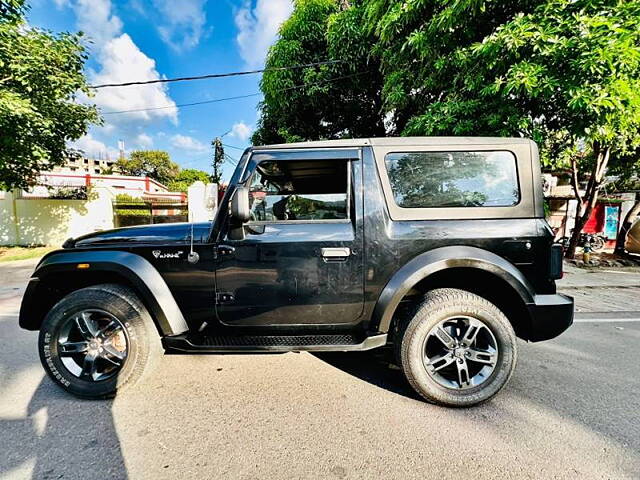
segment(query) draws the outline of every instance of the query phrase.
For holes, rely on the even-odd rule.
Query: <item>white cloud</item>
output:
[[[117,83],[142,80],[156,80],[162,78],[156,69],[155,61],[142,52],[127,33],[123,33],[123,22],[113,11],[111,0],[67,0],[72,6],[78,26],[93,43],[92,51],[99,66],[96,70],[88,70],[89,84]],[[105,116],[111,125],[111,129],[100,129],[104,134],[116,134],[119,126],[126,125],[126,131],[121,132],[124,136],[130,132],[132,122],[147,123],[159,119],[168,119],[177,124],[177,110],[173,101],[170,97],[166,85],[160,84],[152,85],[97,89],[95,96],[88,99],[80,95],[81,100],[96,104],[103,112],[142,109],[167,105],[170,108]]]
[[[136,138],[136,143],[139,147],[144,148],[150,148],[153,144],[153,138],[150,136],[144,133],[140,133]]]
[[[59,9],[69,6],[69,4],[70,0],[54,0],[54,2],[57,8]]]
[[[268,49],[277,37],[279,27],[290,15],[293,10],[292,0],[257,0],[256,6],[251,8],[251,1],[245,0],[243,7],[236,12],[235,21],[238,32],[236,38],[241,56],[249,68],[256,68],[264,65]]]
[[[91,100],[105,112],[129,110],[139,110],[151,107],[164,106],[171,107],[156,110],[138,111],[109,116],[109,120],[113,123],[126,123],[132,120],[147,122],[157,119],[166,118],[170,119],[173,123],[177,123],[177,109],[174,101],[170,98],[166,84],[153,84],[149,85],[138,85],[115,88],[101,88]],[[100,52],[98,56],[101,67],[100,72],[89,72],[92,84],[119,83],[134,80],[138,81],[149,80],[155,80],[161,78],[155,67],[155,61],[144,54],[126,33],[109,41]]]
[[[96,139],[90,133],[75,141],[70,143],[71,147],[82,151],[87,156],[93,158],[105,158],[118,159],[119,153],[116,148],[107,146],[106,144]]]
[[[193,137],[177,134],[171,137],[171,143],[174,147],[185,151],[189,153],[201,153],[205,152],[209,148],[204,144]]]
[[[248,140],[253,130],[253,128],[242,121],[235,123],[232,127],[231,131],[230,136],[237,138],[243,142]]]
[[[173,49],[177,51],[182,51],[190,49],[197,46],[203,36],[207,33],[205,28],[206,20],[206,14],[204,8],[207,0],[183,0],[178,4],[173,0],[154,0],[153,5],[162,18],[157,24],[158,31],[162,40]]]
[[[93,41],[96,50],[100,50],[105,43],[121,33],[123,25],[119,17],[112,13],[111,0],[78,0],[73,3],[73,7],[76,15],[78,28],[83,31],[88,38]]]

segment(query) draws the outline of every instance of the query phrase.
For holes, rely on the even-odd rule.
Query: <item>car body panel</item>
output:
[[[153,314],[166,317],[160,322],[162,334],[173,335],[180,329],[211,335],[326,334],[334,332],[353,332],[370,335],[386,332],[401,298],[418,281],[449,267],[481,270],[507,283],[526,307],[527,325],[537,327],[545,315],[556,323],[539,327],[547,333],[530,336],[539,340],[559,333],[571,323],[572,302],[556,294],[555,285],[548,272],[553,234],[543,218],[539,160],[535,144],[527,139],[423,137],[411,138],[342,140],[253,147],[243,153],[212,223],[141,226],[94,233],[69,242],[68,248],[46,258],[47,270],[57,263],[68,268],[77,262],[104,263],[136,275],[139,282],[165,285],[156,290],[141,286],[156,298]],[[385,154],[392,151],[434,151],[451,149],[509,150],[516,154],[522,201],[512,207],[473,207],[414,209],[420,212],[391,211],[393,199],[388,198],[388,179],[381,166]],[[244,185],[259,162],[274,159],[340,159],[350,164],[350,218],[346,221],[321,221],[232,225],[228,205],[238,185]],[[348,261],[328,262],[321,256],[322,248],[350,248]],[[39,281],[51,278],[44,266],[34,272],[34,292]],[[197,261],[189,262],[190,251],[197,253]]]

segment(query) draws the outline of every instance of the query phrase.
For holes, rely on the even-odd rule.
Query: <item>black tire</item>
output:
[[[103,284],[85,288],[72,292],[59,301],[50,311],[43,322],[39,335],[39,351],[42,364],[50,378],[64,389],[78,397],[96,399],[109,398],[140,381],[152,371],[162,353],[160,338],[150,315],[133,291],[123,286],[115,284]],[[63,363],[59,341],[61,330],[81,312],[90,310],[105,312],[120,322],[119,328],[126,341],[126,356],[121,362],[121,366],[103,380],[93,380],[77,376]]]
[[[517,346],[515,333],[509,321],[497,307],[482,297],[463,290],[447,289],[431,290],[409,315],[399,333],[399,350],[402,369],[409,383],[428,402],[450,407],[468,407],[487,401],[505,386],[514,371],[517,360]],[[437,325],[443,325],[455,318],[467,318],[471,321],[479,320],[483,326],[481,330],[496,346],[497,354],[493,357],[495,364],[490,374],[483,373],[476,378],[481,378],[481,383],[461,382],[451,387],[441,384],[447,379],[439,380],[435,377],[443,378],[444,374],[429,373],[427,350],[429,342],[442,342],[438,337],[434,338],[432,333]],[[454,367],[458,369],[456,362],[464,361],[464,368],[470,365],[466,377],[467,381],[472,368],[483,369],[483,363],[474,364],[472,358],[463,358],[476,352],[465,352],[464,348],[449,349],[443,343],[442,347],[448,356],[440,365],[450,362],[444,367],[450,372]],[[453,335],[448,338],[457,341]],[[433,358],[441,358],[442,354]]]

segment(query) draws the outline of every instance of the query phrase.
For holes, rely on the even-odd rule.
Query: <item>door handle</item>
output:
[[[231,254],[235,252],[235,248],[231,246],[227,245],[219,245],[217,248],[217,253],[222,256]]]
[[[345,259],[351,255],[350,248],[346,247],[337,247],[335,248],[322,248],[321,251],[322,257],[326,259]]]

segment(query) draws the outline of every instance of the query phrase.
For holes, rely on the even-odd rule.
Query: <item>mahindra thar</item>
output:
[[[522,138],[431,138],[379,138],[325,141],[253,147],[243,153],[212,223],[144,225],[98,232],[66,241],[61,249],[47,254],[36,267],[23,299],[19,319],[22,328],[39,331],[38,350],[45,370],[57,384],[78,397],[109,398],[151,372],[155,358],[164,353],[215,353],[309,351],[360,351],[389,346],[409,383],[427,401],[448,406],[469,406],[488,400],[506,384],[516,367],[518,338],[533,342],[550,339],[567,329],[573,321],[573,299],[556,293],[555,280],[562,276],[562,251],[544,217],[541,175],[536,143]]]

